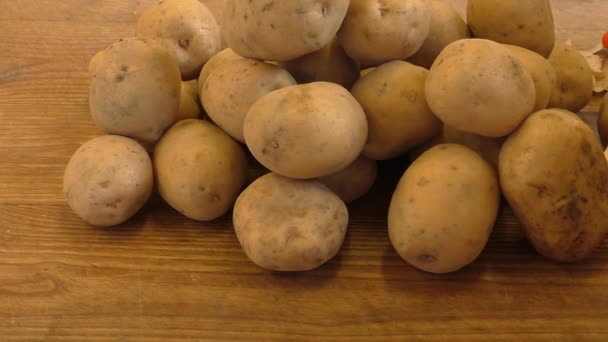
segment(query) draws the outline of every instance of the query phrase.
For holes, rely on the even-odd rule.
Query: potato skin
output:
[[[91,225],[102,226],[111,226],[120,224],[126,221],[142,208],[150,196],[153,186],[153,175],[151,159],[145,149],[134,140],[121,136],[107,135],[94,138],[81,146],[70,159],[65,171],[63,185],[63,190],[69,205],[76,214]]]
[[[254,181],[238,198],[233,213],[233,224],[238,239],[247,256],[257,265],[268,270],[281,271],[305,271],[313,269],[325,263],[337,254],[343,242],[348,224],[348,210],[338,196],[317,180],[294,180],[271,173]]]
[[[247,158],[240,145],[232,139],[218,127],[208,122],[195,119],[189,119],[178,122],[170,129],[157,144],[155,148],[153,161],[159,192],[167,203],[187,217],[200,221],[207,221],[215,219],[225,214],[231,208],[245,183],[247,175]]]
[[[593,96],[593,73],[587,61],[574,47],[561,43],[557,43],[548,61],[552,64],[556,73],[557,79],[556,85],[553,90],[549,104],[549,108],[559,108],[568,110],[575,113],[583,109],[591,100]]]
[[[608,144],[608,94],[604,96],[602,104],[600,110],[598,125],[598,128],[599,134],[604,145]]]
[[[464,39],[450,44],[440,54],[430,70],[426,84],[426,98],[430,108],[444,123],[457,129],[467,132],[489,137],[501,137],[510,134],[532,112],[536,100],[534,83],[531,76],[524,66],[509,51],[506,47],[492,41],[479,39]]]
[[[258,161],[273,172],[289,177],[299,179],[317,178],[334,173],[346,167],[360,155],[367,138],[368,129],[365,114],[359,104],[346,89],[336,84],[325,82],[316,82],[307,84],[292,86],[277,90],[262,97],[254,104],[246,115],[244,127],[244,137],[249,149]]]
[[[346,168],[333,174],[318,179],[335,193],[347,204],[352,202],[362,197],[369,192],[376,180],[378,171],[377,161],[363,156],[360,156]]]
[[[508,138],[501,151],[499,162],[500,179],[504,195],[521,222],[524,231],[539,253],[553,260],[563,262],[575,262],[588,257],[601,243],[608,228],[608,163],[604,157],[603,150],[593,132],[582,120],[573,114],[562,110],[544,110],[531,115],[519,129]]]
[[[232,49],[226,48],[211,58],[203,67],[199,76],[198,80],[198,84],[199,98],[203,99],[202,93],[202,89],[207,79],[212,72],[219,66],[225,63],[232,63],[233,61],[237,61],[243,58],[235,53]]]
[[[389,236],[392,244],[402,258],[413,266],[425,271],[435,273],[447,273],[459,270],[472,262],[480,255],[488,240],[497,217],[500,200],[499,186],[496,173],[490,164],[473,151],[463,146],[454,144],[442,144],[434,147],[427,151],[409,167],[400,181],[391,201],[388,217]]]
[[[191,80],[193,81],[182,82],[179,109],[175,123],[186,119],[194,119],[198,118],[201,113],[199,105],[198,90],[198,85],[196,80]]]
[[[546,58],[550,55],[555,43],[555,28],[550,0],[511,0],[507,1],[469,0],[467,10],[467,22],[472,32],[474,37],[492,40],[501,43],[519,46],[533,51]]]

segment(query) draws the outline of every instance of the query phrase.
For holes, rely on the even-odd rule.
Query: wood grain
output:
[[[116,39],[133,35],[136,15],[152,1],[94,0],[0,0],[0,143],[0,341],[66,341],[269,340],[402,341],[480,341],[497,340],[556,341],[608,341],[608,246],[606,242],[590,260],[578,265],[559,265],[540,258],[524,239],[510,210],[505,208],[488,247],[478,261],[461,272],[445,276],[430,275],[411,268],[401,260],[388,243],[385,218],[390,194],[406,165],[404,159],[382,164],[381,178],[371,195],[351,206],[351,225],[342,253],[324,267],[305,274],[277,274],[261,270],[246,259],[234,235],[228,217],[207,224],[186,220],[156,198],[137,216],[120,227],[104,229],[87,226],[69,210],[61,192],[62,173],[69,158],[79,145],[99,133],[88,115],[86,63],[94,53]],[[608,24],[608,1],[553,0],[559,40],[571,39],[581,49],[595,44]],[[217,13],[223,1],[207,0],[207,4]],[[465,0],[450,0],[462,13]],[[586,111],[598,110],[596,100]]]

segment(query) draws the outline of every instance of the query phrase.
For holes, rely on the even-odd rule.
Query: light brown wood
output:
[[[477,262],[457,274],[438,276],[422,273],[405,264],[390,246],[386,230],[386,212],[391,191],[406,165],[403,160],[382,164],[381,179],[370,196],[352,205],[349,235],[340,255],[322,268],[303,274],[275,274],[258,269],[245,257],[232,231],[229,217],[207,224],[186,220],[156,198],[136,217],[120,227],[106,229],[87,226],[70,211],[61,192],[62,172],[71,154],[86,140],[101,133],[89,118],[87,64],[90,57],[115,39],[133,35],[136,15],[152,1],[0,0],[0,207],[0,341],[56,341],[279,340],[385,341],[389,340],[470,341],[506,340],[525,341],[608,341],[608,246],[606,242],[590,260],[577,265],[559,265],[540,258],[524,239],[510,210],[505,208],[488,247]],[[553,0],[559,40],[571,39],[581,49],[595,44],[608,25],[608,1]],[[206,0],[215,12],[222,6],[222,0]],[[464,0],[451,0],[462,12]],[[597,110],[597,100],[587,110]]]

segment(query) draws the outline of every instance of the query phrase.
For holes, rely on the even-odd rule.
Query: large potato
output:
[[[318,267],[332,258],[337,254],[344,239],[348,224],[348,212],[345,205],[338,196],[317,180],[294,180],[271,173],[256,180],[238,197],[233,214],[233,224],[238,239],[246,254],[254,263],[263,268],[276,271],[305,271]]]
[[[233,61],[237,61],[243,58],[235,53],[230,48],[226,48],[211,58],[203,67],[199,76],[198,80],[198,84],[199,98],[203,97],[201,92],[207,79],[212,72],[218,67],[223,64],[228,63],[232,63]]]
[[[557,81],[551,95],[549,104],[549,108],[559,108],[568,110],[576,113],[584,108],[591,100],[593,96],[593,73],[586,59],[573,47],[566,44],[558,43],[548,59],[552,65],[556,73]]]
[[[506,1],[486,0],[468,0],[467,21],[474,37],[492,40],[501,43],[520,46],[536,52],[544,57],[548,57],[552,50],[555,42],[555,32],[554,23],[550,0],[510,0]]]
[[[338,33],[338,39],[348,55],[363,66],[376,66],[394,60],[403,60],[413,55],[422,45],[430,30],[432,8],[430,0],[351,0],[346,17]]]
[[[122,39],[114,43],[97,57],[91,82],[89,100],[91,114],[97,126],[107,133],[132,137],[145,143],[153,143],[158,140],[165,130],[175,121],[179,108],[181,85],[179,68],[171,56],[161,47],[152,41],[144,39],[133,38]]]
[[[500,192],[496,174],[492,166],[473,151],[463,146],[454,144],[445,144],[434,147],[426,152],[409,167],[400,181],[391,201],[388,218],[389,237],[394,247],[403,259],[415,267],[428,272],[445,273],[457,271],[474,261],[480,254],[488,240],[496,219],[500,202]]]
[[[157,144],[154,151],[154,168],[160,194],[167,203],[184,215],[194,220],[207,221],[215,219],[223,215],[231,208],[245,183],[247,175],[247,159],[242,147],[216,126],[208,122],[195,119],[188,119],[177,123],[169,130]]]
[[[208,77],[202,91],[202,103],[209,117],[220,127],[231,136],[241,142],[245,142],[243,134],[243,126],[246,114],[253,104],[262,96],[278,89],[297,84],[293,77],[285,70],[277,66],[267,63],[247,58],[241,58],[218,66]]]
[[[322,177],[336,172],[346,167],[360,155],[366,141],[368,132],[367,121],[363,109],[347,90],[336,84],[324,82],[316,82],[288,87],[274,91],[264,96],[255,103],[246,115],[244,126],[244,136],[248,147],[257,160],[273,172],[289,177],[301,179]]]
[[[479,39],[467,39],[453,42],[445,48],[434,63],[428,76],[426,84],[426,99],[432,111],[446,124],[460,130],[490,137],[501,137],[510,134],[532,112],[536,99],[533,79],[522,63],[517,60],[506,47],[492,41]]]
[[[223,35],[228,46],[238,54],[244,57],[270,61],[288,61],[318,50],[329,43],[334,37],[344,18],[348,8],[349,0],[299,0],[279,1],[257,0],[226,0],[223,15]]]
[[[361,156],[346,168],[333,174],[318,179],[335,193],[347,204],[352,202],[364,196],[372,187],[375,183],[378,171],[377,162],[372,159]]]
[[[153,174],[151,161],[145,149],[134,140],[119,136],[108,135],[95,138],[82,145],[70,159],[64,174],[63,189],[69,205],[76,214],[90,224],[98,226],[112,226],[122,223],[134,215],[147,201],[152,191],[153,185]]]
[[[608,94],[604,96],[602,104],[600,110],[598,126],[599,136],[600,134],[601,139],[604,144],[608,144]]]
[[[582,120],[571,113],[561,110],[544,110],[531,115],[516,132],[507,139],[500,154],[499,171],[503,193],[519,219],[527,236],[541,254],[553,260],[564,262],[573,262],[587,258],[602,241],[608,228],[608,163],[605,158],[602,148],[593,132]]]
[[[367,157],[377,160],[384,160],[394,158],[423,143],[438,134],[441,127],[441,121],[430,111],[425,98],[425,87],[428,71],[403,61],[393,61],[380,66],[362,78],[353,86],[352,93],[364,109],[367,117],[369,128],[369,135],[363,152]]]

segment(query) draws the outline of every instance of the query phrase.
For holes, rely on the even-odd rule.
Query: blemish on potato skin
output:
[[[418,182],[417,185],[420,187],[424,187],[430,183],[430,179],[429,181],[426,177],[422,177]]]
[[[423,263],[434,263],[437,259],[436,257],[430,254],[422,254],[417,257],[417,260]]]

